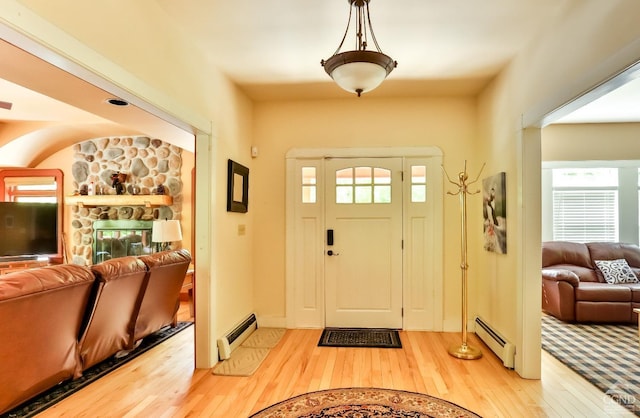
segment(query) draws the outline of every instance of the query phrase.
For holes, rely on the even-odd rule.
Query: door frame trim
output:
[[[364,158],[371,157],[375,158],[394,157],[432,157],[443,156],[442,150],[438,147],[433,146],[431,147],[384,147],[362,148],[294,148],[289,150],[284,157],[288,160],[290,159],[319,158]]]
[[[410,158],[436,158],[438,163],[442,164],[443,151],[438,147],[431,146],[429,147],[383,147],[361,148],[293,148],[286,153],[286,168],[285,209],[286,213],[285,234],[286,241],[285,246],[285,288],[286,304],[285,319],[287,328],[297,328],[295,305],[295,256],[296,244],[295,240],[296,184],[295,166],[297,161],[307,159],[340,158],[364,158],[368,157],[377,158],[393,157]],[[433,255],[436,264],[433,271],[437,285],[437,294],[434,299],[437,304],[433,327],[432,331],[442,331],[444,326],[443,311],[444,304],[443,279],[443,254],[442,245],[435,245]],[[442,244],[444,237],[442,222],[437,223],[436,227],[433,231],[433,241]],[[433,186],[433,196],[443,196],[443,181],[434,181]],[[434,218],[443,220],[443,200],[438,204],[434,205]],[[406,287],[403,285],[403,300],[407,301]],[[403,270],[403,284],[407,281]],[[403,252],[403,265],[406,256]],[[442,179],[441,174],[438,170],[438,176]]]

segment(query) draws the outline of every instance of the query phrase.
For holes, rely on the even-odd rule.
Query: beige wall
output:
[[[487,162],[487,174],[503,171],[507,172],[507,216],[509,248],[507,256],[480,251],[478,259],[478,297],[477,312],[486,318],[510,340],[518,344],[517,363],[522,361],[523,352],[528,354],[532,363],[536,363],[534,343],[522,348],[523,334],[539,333],[539,310],[532,309],[522,314],[521,305],[525,299],[529,305],[539,304],[539,274],[526,263],[539,257],[540,197],[536,185],[539,181],[539,160],[540,144],[535,145],[535,128],[532,137],[521,129],[523,120],[527,123],[541,119],[547,113],[574,98],[640,58],[640,53],[633,55],[639,48],[634,43],[640,36],[640,27],[634,22],[640,11],[640,3],[620,0],[605,2],[579,2],[568,12],[563,21],[552,23],[542,35],[525,48],[481,96],[479,109],[480,139],[478,159]],[[534,173],[520,171],[531,158],[538,170],[537,181]],[[535,369],[524,373],[530,377],[536,377]],[[529,213],[535,213],[535,217],[525,217]],[[614,34],[610,27],[617,27]],[[521,362],[518,371],[523,371]],[[531,289],[527,295],[524,289]]]
[[[522,298],[539,301],[539,283],[534,280],[530,296],[521,294],[531,276],[522,267],[523,259],[539,256],[539,242],[524,243],[523,231],[540,225],[539,215],[524,220],[530,210],[535,215],[539,199],[535,189],[536,178],[531,179],[520,170],[528,158],[540,160],[536,153],[522,154],[522,120],[537,119],[624,67],[620,55],[640,34],[636,20],[640,12],[640,3],[628,0],[589,1],[576,2],[561,22],[551,22],[544,32],[518,55],[482,94],[477,111],[471,99],[359,100],[251,104],[215,67],[174,29],[152,0],[97,2],[22,0],[29,7],[145,82],[130,82],[129,88],[144,97],[147,83],[174,100],[167,110],[186,115],[204,115],[212,120],[216,146],[213,150],[215,195],[211,197],[217,252],[210,253],[216,269],[210,273],[217,284],[217,306],[211,308],[218,312],[217,331],[222,331],[254,306],[262,315],[283,316],[284,256],[284,152],[292,146],[342,146],[347,139],[356,146],[403,145],[438,145],[443,149],[447,170],[456,171],[468,157],[472,174],[482,161],[487,163],[483,176],[505,171],[507,176],[508,255],[498,255],[481,250],[481,217],[470,218],[469,239],[472,313],[480,313],[509,338],[520,345],[523,333],[539,333],[539,309],[532,319],[521,317]],[[224,212],[225,161],[230,157],[251,166],[250,213],[244,217]],[[445,240],[446,316],[456,317],[458,243],[455,216],[458,210],[456,199],[445,200]],[[260,148],[261,157],[251,162],[248,147],[254,141]],[[470,213],[480,213],[480,200],[470,199]],[[237,236],[237,224],[247,222],[247,236]],[[104,26],[109,21],[109,35],[93,29]],[[164,97],[148,97],[152,101],[164,101]],[[525,350],[518,346],[519,362]],[[536,149],[535,131],[531,140]]]
[[[613,124],[573,124],[551,125],[542,130],[542,161],[577,161],[600,160],[640,160],[640,124],[634,123],[615,123]]]
[[[292,148],[391,147],[436,146],[442,149],[446,169],[454,176],[462,168],[465,158],[473,159],[476,127],[476,102],[471,98],[372,99],[348,96],[343,100],[330,100],[283,102],[261,102],[255,105],[254,132],[255,143],[259,148],[259,156],[253,164],[255,174],[252,178],[252,209],[255,217],[254,278],[255,305],[258,312],[266,317],[285,318],[285,153]],[[460,325],[460,243],[458,198],[450,197],[444,200],[445,216],[444,225],[445,321],[453,321],[458,329]],[[470,219],[470,228],[479,228],[480,223]],[[470,168],[480,169],[478,165],[470,161]],[[470,242],[475,243],[475,234]]]

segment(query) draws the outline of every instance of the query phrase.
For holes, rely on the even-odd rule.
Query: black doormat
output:
[[[331,347],[355,347],[378,348],[402,348],[401,341],[397,330],[385,329],[350,328],[325,328],[319,341],[318,346]]]
[[[144,338],[141,344],[125,357],[118,358],[112,357],[107,359],[83,372],[83,376],[77,379],[64,382],[32,398],[28,401],[13,409],[0,415],[0,418],[15,418],[32,417],[57,403],[121,366],[180,332],[194,323],[190,322],[178,322],[177,327],[173,328],[168,326]]]

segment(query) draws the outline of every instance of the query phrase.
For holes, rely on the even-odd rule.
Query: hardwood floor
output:
[[[624,408],[604,402],[603,395],[599,390],[543,352],[543,376],[541,380],[523,380],[513,371],[505,369],[497,358],[486,348],[481,360],[458,360],[448,355],[446,347],[460,341],[460,335],[448,333],[400,332],[404,349],[353,349],[316,347],[322,330],[288,330],[282,340],[252,377],[232,377],[214,376],[210,370],[193,370],[193,326],[186,330],[42,413],[38,417],[245,417],[274,403],[305,392],[337,387],[379,387],[421,392],[448,400],[486,417],[559,417],[634,416]],[[482,345],[470,334],[469,343]],[[180,311],[188,317],[188,309]]]

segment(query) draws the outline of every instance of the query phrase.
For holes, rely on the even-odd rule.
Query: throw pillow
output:
[[[606,281],[611,284],[632,283],[639,283],[638,279],[625,259],[618,259],[614,260],[596,260],[595,263],[602,273]]]

